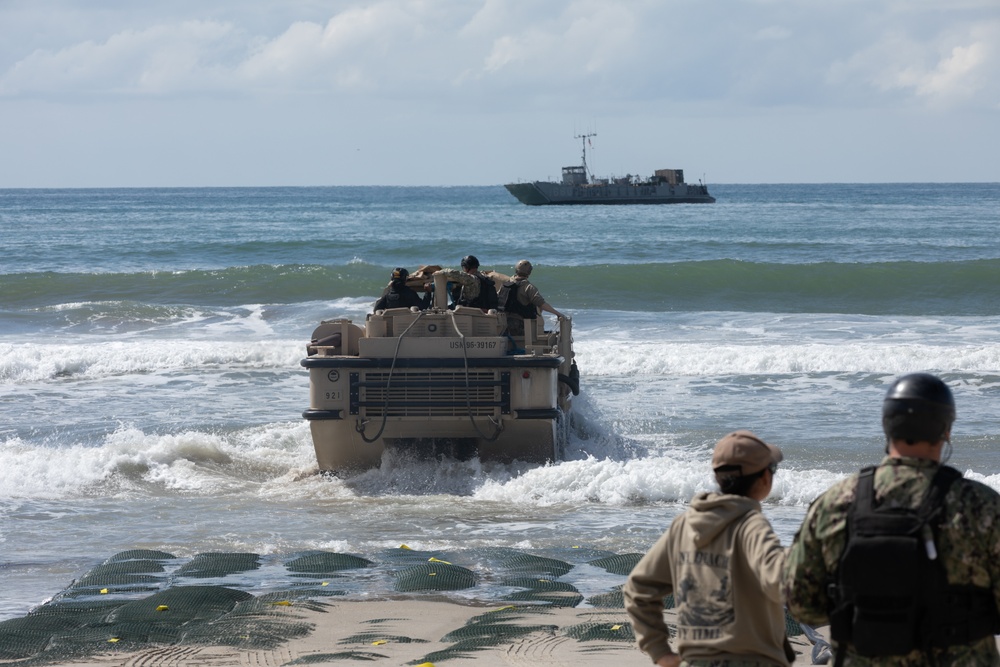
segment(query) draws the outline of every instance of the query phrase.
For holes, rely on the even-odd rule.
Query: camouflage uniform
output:
[[[461,270],[451,269],[442,269],[434,273],[437,275],[444,275],[450,283],[454,283],[460,286],[458,292],[465,301],[474,301],[480,294],[480,281],[473,275]]]
[[[788,554],[783,575],[783,591],[792,616],[802,622],[814,625],[827,625],[831,602],[826,588],[835,575],[846,541],[846,513],[854,499],[858,478],[856,474],[835,484],[812,503]],[[991,589],[1000,608],[1000,494],[978,482],[961,478],[953,484],[944,499],[944,521],[935,542],[938,555],[945,567],[949,584],[972,585]],[[892,502],[902,507],[915,508],[919,506],[939,465],[932,460],[885,457],[879,465],[874,480],[876,503]],[[966,645],[955,645],[926,652],[914,651],[907,655],[871,658],[858,655],[848,646],[845,664],[878,667],[904,667],[960,665],[1000,665],[995,638],[990,636]]]

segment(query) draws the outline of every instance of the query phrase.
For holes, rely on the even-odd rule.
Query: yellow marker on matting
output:
[[[451,565],[451,563],[437,558],[435,557],[431,557],[428,562],[433,562],[447,564]]]
[[[116,643],[120,641],[120,639],[116,637],[111,637],[113,638],[109,638],[108,641],[110,643]]]
[[[372,641],[372,645],[377,646],[382,645],[388,643],[387,640],[377,640],[373,642]]]
[[[287,600],[281,600],[283,601],[278,601],[270,603],[273,605],[282,606],[291,606],[291,602]]]
[[[109,589],[105,588],[104,588],[100,590],[100,594],[107,594],[109,591]]]
[[[617,631],[621,629],[622,627],[622,625],[613,625],[610,629],[613,631]]]
[[[169,609],[168,605],[159,605],[156,607],[156,611],[160,612],[169,610]]]

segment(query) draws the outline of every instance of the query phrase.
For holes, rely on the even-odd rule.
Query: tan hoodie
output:
[[[783,649],[785,630],[783,602],[780,587],[785,551],[766,518],[760,513],[760,503],[750,498],[728,494],[704,493],[693,497],[688,510],[673,521],[669,528],[633,569],[624,588],[625,602],[640,648],[655,661],[670,653],[668,632],[663,615],[663,598],[673,592],[677,611],[676,651],[684,660],[757,660],[787,667],[789,663]]]

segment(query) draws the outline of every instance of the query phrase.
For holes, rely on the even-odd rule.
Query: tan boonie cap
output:
[[[783,454],[778,447],[768,444],[749,431],[740,430],[728,434],[719,440],[714,449],[712,461],[713,470],[726,466],[740,466],[740,476],[745,476],[760,472],[772,464],[777,464],[783,460]]]

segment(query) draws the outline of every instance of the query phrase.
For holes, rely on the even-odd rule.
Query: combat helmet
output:
[[[956,416],[955,402],[952,393],[946,384],[936,376],[926,373],[914,373],[898,378],[889,389],[883,402],[883,429],[888,439],[902,439],[913,442],[924,441],[935,443],[943,439],[948,434]]]
[[[392,282],[405,282],[410,274],[407,269],[401,267],[397,267],[392,271],[391,278]]]
[[[461,267],[464,269],[477,269],[480,265],[478,258],[473,255],[468,255],[463,257],[461,261]]]

